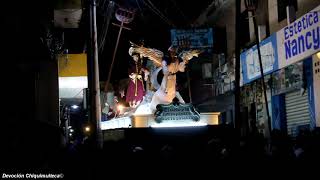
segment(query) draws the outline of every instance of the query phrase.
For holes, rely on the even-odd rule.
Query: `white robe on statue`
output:
[[[176,96],[176,75],[177,71],[184,72],[185,68],[185,63],[183,62],[179,62],[177,58],[176,61],[167,65],[166,61],[162,61],[162,70],[164,75],[161,83],[161,87],[156,91],[152,99],[150,108],[153,112],[156,110],[156,106],[159,104],[170,104],[172,101]],[[184,102],[182,98],[178,98],[181,103],[185,103]]]

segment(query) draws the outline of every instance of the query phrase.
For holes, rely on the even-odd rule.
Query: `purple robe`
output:
[[[130,79],[127,90],[126,96],[126,100],[127,102],[131,102],[136,101],[134,102],[142,101],[145,94],[145,92],[143,80],[143,74],[141,70],[141,68],[138,64],[134,64],[129,70]]]

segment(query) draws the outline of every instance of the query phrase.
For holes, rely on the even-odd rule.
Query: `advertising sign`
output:
[[[320,19],[319,21],[320,16],[319,11],[320,13],[320,5],[318,7],[309,12],[287,26],[277,32],[277,39],[279,63],[279,67],[280,69],[296,62],[304,59],[312,55],[320,50]]]
[[[252,81],[261,77],[260,66],[258,55],[258,53],[257,46],[253,46],[253,47],[246,51],[242,53],[241,53],[240,57],[242,70],[243,80],[243,84],[246,84]],[[272,35],[266,39],[260,42],[260,47],[261,57],[264,73],[265,74],[267,74],[277,70],[278,68],[277,56],[277,52],[276,35],[274,34]]]
[[[171,41],[172,45],[177,46],[184,46],[182,45],[188,46],[192,49],[205,49],[209,50],[212,49],[213,45],[213,32],[212,28],[207,28],[209,29],[172,29],[171,32]]]

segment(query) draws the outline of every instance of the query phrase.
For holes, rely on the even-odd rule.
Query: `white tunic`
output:
[[[170,104],[176,95],[176,73],[179,71],[184,72],[185,67],[185,63],[180,61],[180,64],[177,58],[176,61],[167,65],[166,61],[162,61],[162,70],[164,75],[161,83],[161,87],[156,91],[152,99],[151,103],[151,107],[152,111],[155,111],[158,104]]]

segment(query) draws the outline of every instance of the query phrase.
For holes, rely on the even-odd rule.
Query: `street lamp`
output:
[[[85,130],[86,133],[89,133],[90,131],[90,127],[88,126],[86,126],[84,130]]]
[[[254,29],[256,41],[257,48],[258,52],[258,56],[260,68],[262,85],[263,89],[265,103],[267,114],[267,119],[269,134],[270,136],[271,130],[271,120],[268,106],[268,102],[267,98],[265,80],[264,75],[263,66],[261,58],[260,43],[259,45],[258,29],[255,14],[256,10],[258,6],[258,0],[244,0],[246,9],[251,12],[252,12],[252,16],[254,25]]]

